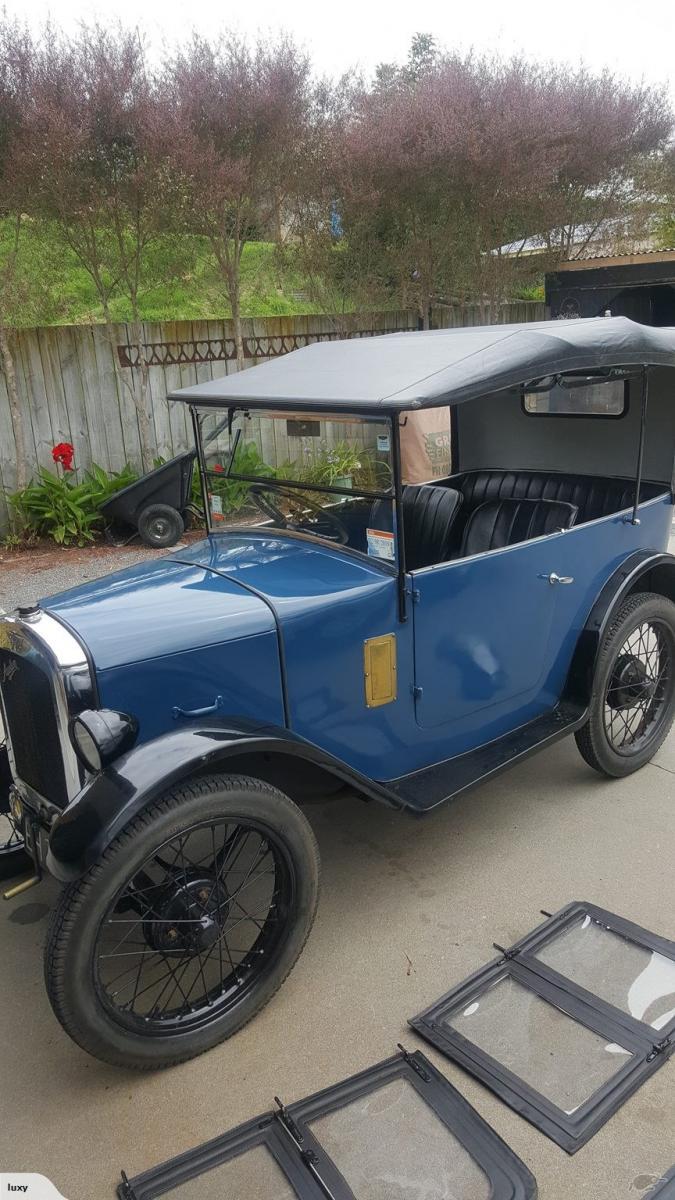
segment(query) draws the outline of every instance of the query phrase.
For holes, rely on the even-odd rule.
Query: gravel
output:
[[[144,546],[107,547],[68,549],[0,556],[0,611],[10,612],[19,605],[30,604],[61,591],[98,578],[145,560],[158,557],[168,552],[151,550]],[[184,545],[180,543],[167,553],[173,553]]]

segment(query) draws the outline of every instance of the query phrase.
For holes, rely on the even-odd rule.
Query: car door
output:
[[[512,718],[515,727],[523,710],[529,710],[523,719],[535,714],[538,700],[542,711],[557,699],[546,692],[546,680],[564,634],[554,620],[557,589],[548,579],[559,568],[560,550],[565,534],[558,532],[528,542],[460,559],[413,572],[416,720],[424,728],[458,723],[485,709],[485,721],[496,718]]]

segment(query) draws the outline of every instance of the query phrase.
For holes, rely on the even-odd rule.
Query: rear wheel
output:
[[[665,597],[652,593],[641,593],[629,597],[621,606],[609,627],[598,654],[588,723],[575,734],[579,751],[591,767],[608,776],[621,777],[632,773],[650,760],[663,742],[671,727],[675,713],[675,605]]]
[[[176,787],[142,813],[120,834],[83,879],[65,888],[52,919],[45,960],[47,990],[55,1013],[72,1039],[94,1056],[122,1066],[143,1069],[163,1067],[194,1057],[231,1035],[255,1015],[275,993],[298,959],[312,925],[317,904],[320,872],[317,845],[305,816],[286,796],[268,784],[246,777],[210,776]]]

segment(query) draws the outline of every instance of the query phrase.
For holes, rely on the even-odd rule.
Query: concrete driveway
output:
[[[422,1044],[406,1027],[406,1019],[493,955],[492,940],[506,945],[538,923],[540,907],[553,910],[574,898],[591,900],[666,935],[675,936],[672,851],[675,844],[675,736],[654,763],[624,782],[603,781],[587,768],[569,739],[420,822],[347,797],[308,808],[321,846],[324,868],[323,892],[316,926],[299,964],[274,1001],[241,1034],[197,1060],[155,1076],[132,1074],[97,1063],[69,1041],[50,1012],[43,988],[41,950],[53,885],[49,882],[0,908],[0,1010],[3,1033],[0,1090],[0,1169],[45,1173],[69,1200],[112,1197],[121,1166],[131,1175],[237,1124],[270,1106],[275,1092],[289,1102],[340,1079],[392,1053],[399,1039],[411,1048]],[[675,1160],[675,1059],[664,1066],[573,1159],[467,1076],[430,1050],[426,1052],[534,1171],[542,1200],[636,1200]]]

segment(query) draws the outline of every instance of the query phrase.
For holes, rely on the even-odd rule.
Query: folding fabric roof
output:
[[[240,402],[248,407],[275,408],[390,411],[452,405],[552,374],[630,365],[675,365],[675,329],[646,326],[621,317],[459,328],[318,342],[242,372],[172,392],[168,398],[192,404],[217,406]]]

